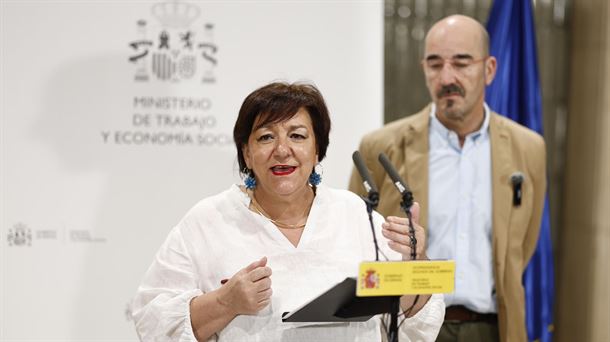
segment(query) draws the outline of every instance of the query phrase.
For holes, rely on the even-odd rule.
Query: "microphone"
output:
[[[522,184],[525,178],[525,177],[522,172],[517,171],[512,174],[510,178],[513,189],[513,205],[515,206],[519,206],[521,205],[522,193]]]
[[[408,212],[414,201],[412,193],[400,176],[392,164],[389,159],[384,153],[380,153],[378,158],[383,167],[387,173],[390,177],[394,185],[401,195],[403,204]]]
[[[359,151],[353,151],[352,158],[355,165],[363,181],[363,185],[367,193],[367,197],[373,209],[375,209],[379,202],[379,193],[375,184],[371,177],[369,172],[363,160]]]
[[[359,152],[357,150],[352,154],[352,158],[357,169],[360,175],[363,180],[363,184],[367,193],[367,197],[361,197],[365,202],[372,234],[375,251],[375,261],[379,261],[379,249],[375,231],[372,213],[379,203],[379,194],[376,186],[372,179],[364,162]]]
[[[409,225],[409,233],[411,252],[411,259],[416,260],[416,249],[417,241],[411,215],[410,209],[413,204],[414,200],[412,192],[410,190],[399,175],[387,156],[383,152],[380,153],[378,158],[383,167],[390,177],[394,185],[401,195],[402,199],[400,205],[407,217]]]

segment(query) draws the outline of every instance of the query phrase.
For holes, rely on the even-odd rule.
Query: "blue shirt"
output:
[[[446,305],[463,305],[474,311],[481,313],[497,312],[494,288],[492,253],[492,198],[491,163],[489,129],[490,111],[486,104],[484,122],[479,130],[466,136],[461,148],[457,133],[449,130],[436,118],[435,108],[432,104],[429,137],[429,179],[428,256],[432,259],[452,259],[456,261],[455,292],[444,296]]]

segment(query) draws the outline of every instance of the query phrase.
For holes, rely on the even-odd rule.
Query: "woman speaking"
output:
[[[172,230],[157,254],[138,289],[133,305],[133,315],[138,334],[143,341],[173,340],[200,341],[382,341],[382,324],[379,315],[365,322],[333,323],[282,323],[281,316],[283,312],[291,311],[347,277],[357,275],[359,262],[374,260],[375,251],[365,204],[358,196],[345,190],[332,189],[321,184],[318,164],[325,156],[329,142],[330,118],[323,98],[315,86],[304,84],[272,83],[253,92],[243,102],[233,130],[238,162],[244,179],[244,185],[233,185],[227,190],[197,203]],[[445,310],[442,295],[422,295],[414,304],[415,296],[402,296],[401,301],[402,310],[411,309],[399,328],[400,341],[434,341],[442,322]],[[395,217],[384,218],[374,212],[374,220],[382,252],[393,260],[409,260],[411,252],[406,219]],[[425,234],[423,228],[416,224],[417,259],[425,259]],[[416,221],[419,209],[416,204],[411,211]]]

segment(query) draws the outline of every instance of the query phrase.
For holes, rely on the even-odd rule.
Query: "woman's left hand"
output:
[[[411,249],[412,251],[411,240],[409,234],[409,226],[408,219],[394,216],[388,216],[382,226],[382,234],[389,240],[388,245],[391,249],[401,254],[403,260],[411,260]],[[413,226],[415,231],[415,236],[417,241],[416,246],[416,260],[428,260],[426,253],[426,234],[423,228],[419,224],[419,205],[416,201],[411,208],[410,211],[412,215]]]

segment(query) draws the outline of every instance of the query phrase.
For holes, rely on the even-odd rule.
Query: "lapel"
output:
[[[399,173],[407,176],[406,182],[413,192],[415,199],[420,205],[420,215],[419,224],[424,227],[427,227],[428,211],[428,156],[429,136],[428,131],[430,116],[430,106],[428,106],[417,115],[407,128],[404,143],[404,160],[406,161],[403,165],[404,169]]]
[[[504,123],[496,113],[491,112],[490,125],[489,129],[490,133],[492,178],[492,237],[493,255],[496,272],[496,287],[503,286],[505,272],[507,253],[512,205],[512,196],[510,184],[510,177],[513,167],[511,141],[511,137]]]

